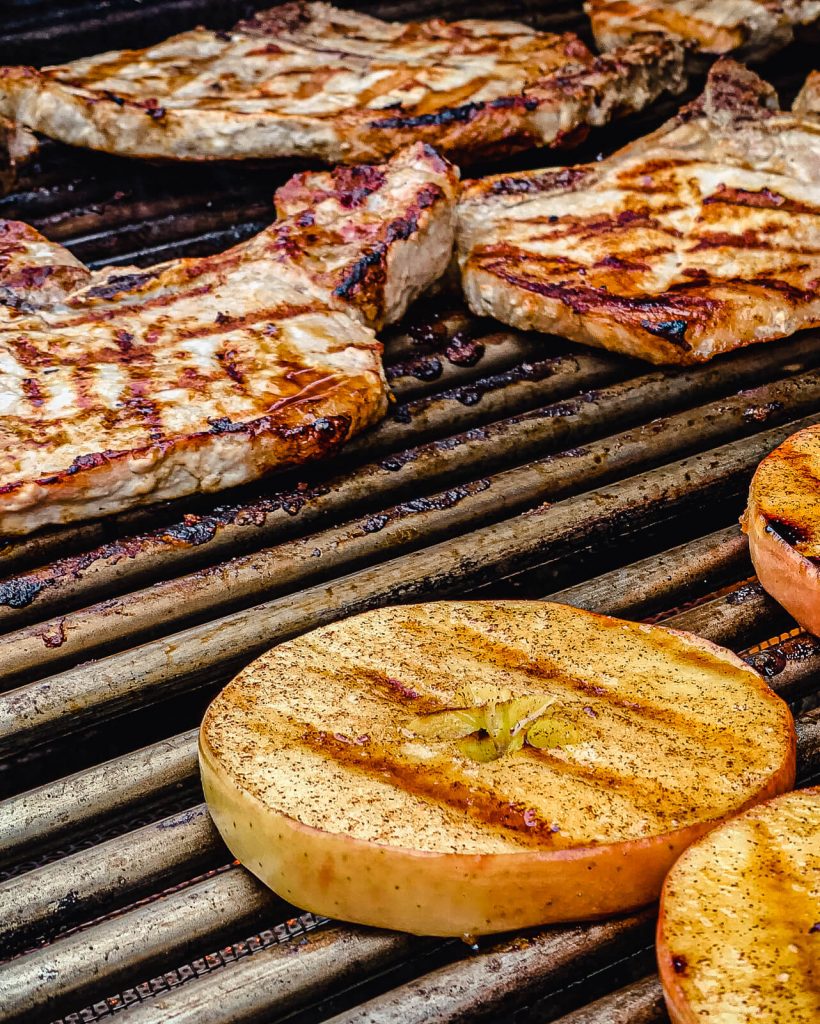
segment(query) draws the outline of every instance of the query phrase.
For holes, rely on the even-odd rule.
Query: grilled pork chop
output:
[[[410,301],[445,269],[451,254],[457,172],[424,144],[417,144],[382,166],[350,168],[296,177],[279,195],[285,216],[260,234],[222,254],[200,259],[175,260],[146,270],[116,269],[95,275],[27,225],[0,221],[0,287],[6,306],[0,306],[0,534],[22,534],[44,525],[114,513],[135,505],[238,485],[277,467],[326,454],[383,414],[387,403],[378,342],[372,328],[399,317]]]
[[[39,148],[36,137],[21,125],[0,116],[0,197],[13,190],[18,180],[19,173],[28,162],[33,159]]]
[[[25,67],[0,68],[0,112],[61,141],[123,155],[180,160],[198,160],[311,156],[333,163],[382,159],[408,143],[425,140],[452,157],[464,160],[564,142],[620,113],[643,108],[666,87],[677,90],[682,84],[682,52],[678,44],[659,38],[639,42],[614,56],[595,57],[575,35],[541,33],[516,22],[471,20],[449,23],[439,19],[413,24],[390,23],[325,4],[299,2],[272,8],[224,33],[197,28],[144,50],[112,52],[41,70]]]
[[[820,0],[663,0],[633,1],[627,0],[585,0],[584,8],[590,17],[596,42],[602,50],[610,50],[628,44],[646,32],[662,32],[680,40],[699,53],[718,55],[731,54],[749,60],[759,60],[783,47],[793,40],[795,27],[808,25],[820,19]]]
[[[464,288],[471,309],[521,328],[555,332],[574,340],[634,355],[656,363],[695,363],[747,344],[784,337],[820,321],[820,123],[778,109],[773,89],[750,71],[724,57],[713,66],[704,94],[654,133],[627,146],[600,163],[497,176],[472,183],[464,191],[459,210],[458,246]]]

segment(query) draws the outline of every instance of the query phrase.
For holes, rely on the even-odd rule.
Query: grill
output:
[[[653,909],[604,923],[548,928],[478,943],[423,939],[337,924],[287,906],[231,861],[201,802],[196,763],[196,726],[207,702],[236,669],[273,644],[318,625],[375,606],[447,596],[552,598],[595,610],[685,628],[739,651],[793,707],[798,721],[800,783],[820,775],[820,642],[801,633],[755,581],[737,519],[758,460],[800,426],[820,421],[820,334],[808,333],[690,370],[666,372],[549,338],[524,336],[472,318],[454,299],[422,304],[386,341],[386,366],[397,399],[386,421],[331,460],[235,492],[137,512],[8,543],[0,549],[0,951],[0,1021],[93,1022],[120,1014],[125,1024],[153,1022],[455,1022],[499,1019],[580,1024],[652,1024],[666,1019],[653,966]],[[146,265],[169,257],[212,253],[256,232],[272,218],[271,193],[293,167],[180,169],[143,166],[46,142],[14,193],[0,200],[0,216],[25,219],[91,264]],[[107,4],[11,0],[0,29],[0,60],[42,62],[157,39],[202,19],[219,28],[255,5],[188,0],[112,0]],[[590,159],[659,124],[674,107],[664,104],[594,135],[570,160]],[[468,14],[518,16],[545,28],[584,28],[579,8],[555,3],[535,14],[488,1]],[[763,70],[789,102],[809,66],[809,54],[795,47]],[[465,14],[458,4],[395,1],[366,8],[383,17]],[[521,157],[516,166],[563,162],[559,153]]]

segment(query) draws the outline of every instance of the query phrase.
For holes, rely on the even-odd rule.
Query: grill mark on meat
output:
[[[22,382],[23,393],[32,406],[39,407],[45,404],[41,387],[37,380],[30,378],[25,378]]]
[[[131,274],[111,277],[103,284],[91,287],[84,293],[90,298],[108,299],[122,293],[131,292],[156,279],[158,275],[156,272],[145,272],[143,273]]]
[[[494,194],[501,195],[526,194],[549,192],[560,190],[569,191],[586,178],[588,173],[585,168],[564,168],[556,171],[546,171],[525,177],[503,177],[492,182],[491,189]]]
[[[753,208],[758,208],[787,213],[816,215],[820,212],[820,208],[801,201],[791,199],[769,188],[754,191],[731,187],[721,184],[712,195],[705,197],[702,201],[704,205],[721,204],[736,205]]]
[[[387,227],[384,240],[375,244],[373,248],[355,263],[345,277],[334,289],[334,294],[340,298],[349,299],[356,290],[383,278],[385,272],[384,261],[389,247],[398,241],[406,241],[418,231],[421,214],[443,197],[443,192],[439,185],[429,184],[418,191],[414,204],[405,216],[394,220]]]

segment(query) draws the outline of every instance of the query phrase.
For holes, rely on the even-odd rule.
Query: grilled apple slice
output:
[[[748,533],[752,561],[762,586],[808,631],[820,635],[820,424],[797,432],[762,461],[752,480],[747,508],[742,521],[744,530]]]
[[[319,914],[421,934],[476,935],[544,923],[601,916],[645,905],[657,898],[665,873],[682,850],[718,820],[791,787],[794,775],[794,733],[790,712],[754,671],[730,653],[691,635],[599,616],[562,605],[533,602],[462,602],[390,608],[359,615],[284,643],[245,669],[211,704],[200,732],[200,760],[205,793],[217,826],[231,850],[247,868],[290,902]]]
[[[673,1024],[813,1024],[820,1019],[820,788],[792,792],[752,809],[716,828],[689,848],[672,868],[663,888],[658,929],[657,955],[665,997]]]

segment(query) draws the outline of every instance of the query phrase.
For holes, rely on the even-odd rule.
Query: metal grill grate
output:
[[[761,457],[801,424],[820,421],[820,335],[809,333],[692,370],[665,372],[552,339],[523,336],[471,318],[453,299],[420,310],[387,341],[386,362],[397,400],[384,423],[349,446],[340,458],[227,494],[138,512],[10,543],[0,549],[0,951],[0,1020],[90,1022],[117,1016],[126,1022],[402,1021],[555,1020],[568,1024],[648,1024],[665,1019],[652,967],[652,910],[606,923],[552,928],[481,942],[477,951],[452,941],[418,939],[321,921],[286,905],[232,863],[200,800],[194,730],[207,700],[233,672],[265,647],[324,622],[377,605],[449,595],[544,596],[627,617],[668,622],[739,650],[798,711],[801,780],[820,773],[820,718],[814,708],[820,675],[820,643],[799,633],[755,582],[737,520],[752,471]],[[92,263],[138,264],[217,250],[260,228],[273,216],[269,196],[290,168],[153,168],[46,144],[15,193],[0,200],[0,216],[24,218]],[[161,36],[200,19],[227,24],[251,4],[189,1],[48,4],[16,2],[0,29],[0,60],[55,59]],[[661,107],[598,133],[572,160],[591,158],[654,126],[670,112]],[[788,101],[808,67],[808,53],[796,47],[765,70]],[[367,7],[380,15],[464,14],[457,4],[397,3]],[[554,4],[538,11],[540,26],[578,28],[580,5]],[[510,8],[484,4],[468,13],[511,16]],[[561,155],[540,153],[518,163],[561,163]]]

